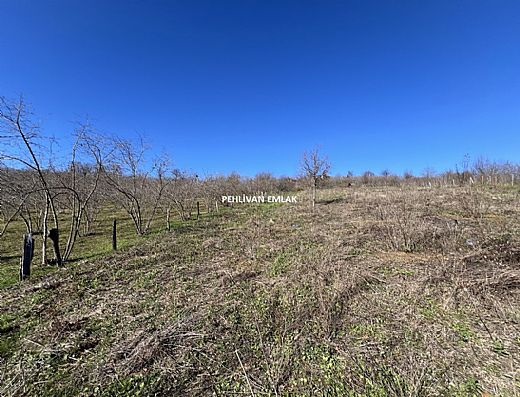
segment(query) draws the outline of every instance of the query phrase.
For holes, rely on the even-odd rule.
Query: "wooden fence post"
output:
[[[115,252],[117,249],[117,220],[115,219],[113,220],[112,235],[112,248]]]
[[[198,220],[200,216],[200,204],[198,200],[197,203],[197,215],[196,219]]]
[[[30,268],[31,262],[33,258],[34,252],[34,241],[31,233],[29,233],[24,235],[22,255],[20,263],[20,281],[30,278]]]
[[[58,229],[54,228],[49,231],[49,237],[53,243],[53,247],[55,258],[56,263],[58,266],[62,266],[62,260],[60,252],[59,243],[59,233]]]

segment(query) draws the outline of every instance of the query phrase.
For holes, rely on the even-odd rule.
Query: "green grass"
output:
[[[72,254],[66,266],[73,266],[79,261],[86,259],[94,259],[112,252],[112,225],[113,219],[117,219],[117,244],[118,250],[124,250],[150,238],[161,232],[165,232],[165,221],[161,213],[156,216],[148,233],[143,236],[137,235],[131,218],[124,211],[119,211],[112,207],[107,207],[98,216],[98,220],[93,228],[93,233],[85,236],[78,236]],[[6,232],[0,239],[0,288],[8,287],[19,282],[19,270],[23,235],[26,231],[24,223],[20,220],[15,220],[9,227]],[[35,254],[31,267],[31,278],[38,278],[55,270],[55,266],[41,265],[41,250],[42,240],[41,235],[35,235]],[[64,214],[60,220],[60,246],[63,251],[68,237],[68,232],[70,225],[70,219]],[[183,221],[176,219],[171,219],[172,232],[188,226],[196,220]],[[53,253],[49,239],[47,250],[47,257],[52,259]],[[203,218],[214,214],[201,214]]]

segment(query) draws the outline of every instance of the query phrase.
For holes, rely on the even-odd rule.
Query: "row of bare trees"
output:
[[[0,96],[0,239],[15,219],[22,219],[29,234],[42,235],[42,263],[47,263],[47,238],[51,235],[61,235],[63,246],[61,258],[64,262],[70,259],[75,245],[79,237],[92,233],[99,214],[111,206],[125,211],[133,223],[137,235],[144,235],[149,231],[153,222],[160,216],[164,216],[166,229],[170,230],[172,216],[187,221],[202,202],[207,212],[218,211],[221,196],[282,190],[295,190],[295,180],[288,178],[275,178],[269,174],[260,174],[254,178],[242,178],[237,174],[204,178],[173,168],[169,156],[163,155],[149,159],[147,146],[143,140],[130,140],[97,132],[89,122],[78,123],[72,134],[68,157],[60,163],[56,159],[60,156],[53,152],[54,140],[44,137],[37,124],[32,122],[33,116],[28,106],[22,99],[14,102]]]

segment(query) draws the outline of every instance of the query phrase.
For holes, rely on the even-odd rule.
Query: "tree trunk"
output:
[[[30,267],[31,263],[34,253],[34,241],[31,233],[24,234],[22,257],[20,263],[20,281],[30,278]]]
[[[87,236],[90,234],[91,224],[91,222],[89,217],[86,213],[85,216],[84,231],[84,235]]]
[[[54,257],[56,264],[61,267],[63,263],[62,262],[59,245],[59,230],[55,228],[54,228],[49,231],[49,237],[53,243]]]
[[[314,212],[316,200],[316,187],[317,183],[316,179],[313,179],[312,192],[312,209]]]
[[[166,218],[166,223],[167,231],[171,231],[170,214],[170,208],[167,209]]]
[[[47,247],[48,225],[48,221],[49,203],[47,199],[43,218],[42,233],[42,265],[46,265],[47,263]]]

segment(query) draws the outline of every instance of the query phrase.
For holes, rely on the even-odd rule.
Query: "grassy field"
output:
[[[87,259],[92,259],[112,252],[112,225],[113,219],[117,219],[117,242],[118,248],[123,249],[130,247],[166,229],[164,219],[157,219],[152,223],[150,232],[143,237],[136,235],[133,222],[125,212],[114,208],[105,208],[98,216],[99,220],[95,224],[91,234],[87,236],[80,236],[77,240],[69,262],[72,263]],[[16,284],[19,280],[20,259],[22,248],[23,235],[26,231],[25,225],[20,219],[11,224],[4,236],[0,238],[0,288]],[[41,276],[57,269],[53,266],[41,266],[41,236],[35,234],[35,255],[32,263],[31,272],[33,276]],[[68,236],[68,230],[70,223],[70,217],[64,216],[60,219],[60,227],[63,231],[60,237],[60,243],[63,248]],[[49,239],[47,250],[47,258],[53,258],[52,245]],[[171,224],[173,228],[181,223],[173,219]]]
[[[308,203],[277,205],[238,205],[215,216],[176,225],[173,232],[155,233],[138,241],[127,228],[126,248],[110,254],[110,239],[104,231],[77,249],[78,256],[86,258],[58,269],[36,271],[30,281],[13,285],[12,270],[17,277],[18,259],[9,259],[1,276],[4,287],[0,291],[0,396],[167,396],[178,395],[321,396],[511,396],[520,395],[520,192],[512,188],[451,188],[433,189],[360,188],[321,191],[315,214],[310,211]],[[8,245],[7,258],[18,253],[19,231]]]

